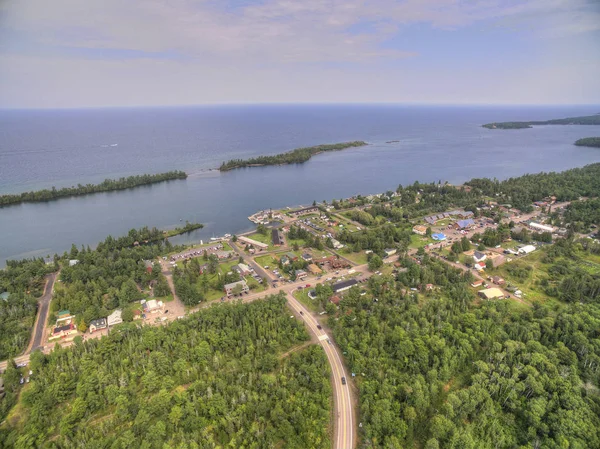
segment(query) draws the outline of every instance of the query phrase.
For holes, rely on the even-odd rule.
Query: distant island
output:
[[[555,119],[544,121],[509,122],[495,122],[482,125],[482,127],[490,129],[518,129],[531,128],[535,125],[600,125],[600,114],[596,114],[590,116],[572,117],[561,119]]]
[[[54,188],[27,192],[19,194],[10,194],[0,195],[0,207],[5,206],[28,202],[45,202],[67,197],[84,195],[102,192],[121,190],[172,180],[183,179],[187,179],[187,174],[182,171],[170,171],[165,173],[137,175],[115,179],[107,179],[99,184],[90,184],[67,187],[59,189]]]
[[[367,143],[363,141],[352,141],[333,144],[326,144],[303,148],[298,148],[288,152],[270,156],[261,156],[244,160],[240,159],[234,159],[227,162],[223,162],[219,169],[221,171],[227,171],[239,168],[273,165],[282,165],[298,163],[303,163],[307,161],[313,156],[320,153],[331,151],[340,151],[348,148],[365,146]]]
[[[585,138],[579,139],[575,142],[575,145],[579,146],[596,147],[600,148],[600,137],[589,137]]]

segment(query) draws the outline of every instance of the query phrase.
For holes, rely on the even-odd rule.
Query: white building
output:
[[[536,247],[532,245],[527,245],[519,249],[519,253],[522,254],[528,254],[536,250]]]
[[[554,230],[555,229],[551,226],[540,224],[535,222],[531,222],[529,226],[534,229],[543,232],[553,232]]]
[[[118,324],[122,323],[123,321],[121,316],[122,312],[121,310],[117,309],[107,317],[107,323],[109,327]]]
[[[228,297],[232,295],[234,290],[237,286],[241,286],[241,293],[245,293],[249,291],[249,288],[246,282],[247,281],[242,280],[237,282],[236,282],[224,285],[225,292]]]
[[[252,246],[262,249],[266,249],[269,245],[244,236],[241,236],[237,238],[239,241]]]

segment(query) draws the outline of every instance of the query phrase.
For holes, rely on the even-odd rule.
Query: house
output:
[[[304,215],[315,213],[319,213],[319,208],[316,206],[311,206],[313,207],[308,207],[289,212],[289,215],[293,217],[298,217]]]
[[[232,295],[235,289],[236,290],[240,290],[240,293],[247,293],[249,290],[249,288],[246,282],[246,281],[243,280],[232,283],[228,284],[227,283],[224,287],[225,292],[228,297]]]
[[[279,246],[283,245],[283,237],[281,233],[278,229],[272,229],[272,242],[274,246]]]
[[[79,263],[79,260],[73,259],[74,260],[69,260],[69,266],[71,267]]]
[[[76,326],[73,322],[69,322],[71,323],[59,326],[55,326],[49,339],[50,341],[61,338],[64,338],[77,332]]]
[[[487,258],[486,254],[482,252],[478,251],[474,251],[473,256],[474,261],[477,262],[481,262],[486,260]]]
[[[306,253],[302,255],[302,259],[307,262],[311,262],[313,258],[312,259],[312,255],[308,253]]]
[[[308,297],[313,300],[317,298],[317,294],[315,290],[310,290],[308,293]]]
[[[105,329],[107,326],[107,322],[106,318],[98,318],[100,319],[95,319],[90,322],[89,327],[89,331],[91,335],[94,331]]]
[[[457,229],[465,229],[470,227],[474,225],[475,224],[473,219],[464,219],[462,220],[458,220],[458,221],[454,223],[454,228]]]
[[[250,245],[256,247],[260,249],[267,249],[269,245],[258,241],[244,236],[240,236],[242,237],[238,237],[238,241],[239,241],[248,245]]]
[[[123,322],[122,317],[122,311],[118,309],[114,311],[107,317],[107,323],[108,327],[113,326],[119,324]]]
[[[332,289],[334,293],[339,293],[348,290],[352,287],[358,284],[358,281],[355,279],[348,279],[350,280],[346,280],[335,283],[337,284],[332,285]]]
[[[432,291],[434,289],[434,285],[432,284],[426,284],[425,289],[427,291]]]
[[[517,251],[521,254],[528,254],[534,251],[535,251],[536,247],[532,245],[527,245],[522,247]]]
[[[296,279],[298,280],[302,280],[306,279],[307,275],[307,273],[303,270],[295,270]]]
[[[475,288],[479,287],[483,285],[484,281],[480,279],[478,279],[471,283],[471,286]]]
[[[149,260],[144,260],[144,263],[147,273],[152,273],[153,267],[153,262]]]
[[[142,319],[142,311],[138,309],[134,309],[133,312],[133,319],[136,320]]]
[[[474,268],[478,271],[483,271],[486,267],[486,266],[483,262],[479,262],[474,264]]]
[[[487,288],[489,289],[485,289],[478,292],[478,295],[483,299],[491,300],[492,299],[501,298],[505,297],[503,291],[497,288]]]
[[[230,258],[233,253],[233,251],[216,251],[214,254],[216,255],[219,260]]]
[[[286,264],[287,266],[290,262],[287,256],[281,256],[280,259],[280,263],[285,266]]]
[[[412,228],[413,233],[424,236],[425,235],[427,231],[427,227],[426,227],[422,225],[417,225]]]
[[[493,276],[492,278],[492,282],[495,284],[499,285],[503,285],[505,284],[505,280],[499,276]]]
[[[336,249],[340,249],[344,247],[345,246],[338,241],[338,240],[331,238],[331,242],[335,250]]]
[[[341,299],[339,296],[335,295],[333,295],[329,300],[330,302],[337,306],[340,303]]]
[[[441,233],[434,233],[436,234],[432,234],[432,238],[437,241],[442,241],[446,240],[446,238],[445,234]]]
[[[317,275],[321,273],[322,273],[322,271],[317,265],[313,263],[308,266],[308,269],[311,274]]]
[[[286,255],[289,260],[293,262],[297,260],[298,260],[298,256],[295,254],[291,252],[286,253]]]
[[[163,302],[162,301],[158,301],[154,299],[149,300],[141,302],[143,307],[144,313],[158,313],[163,306]]]
[[[389,257],[397,253],[397,249],[393,248],[386,248],[385,250],[384,248],[384,253],[385,253],[387,257]]]
[[[232,270],[237,272],[238,273],[243,277],[251,274],[251,270],[249,266],[245,264],[242,263],[232,266]]]

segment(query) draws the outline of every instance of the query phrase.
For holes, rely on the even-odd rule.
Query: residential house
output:
[[[288,257],[284,256],[281,256],[280,259],[280,263],[285,266],[288,265],[289,265],[290,262]]]
[[[315,290],[310,290],[308,293],[308,297],[313,300],[317,298],[317,294]]]
[[[233,283],[227,284],[224,287],[225,292],[228,297],[229,297],[233,294],[234,290],[238,289],[241,287],[240,293],[246,293],[250,290],[245,280],[241,280]]]
[[[393,248],[386,248],[385,250],[384,248],[384,253],[385,253],[387,257],[389,257],[397,253],[397,249]]]
[[[474,264],[474,268],[478,271],[483,271],[486,267],[485,263],[481,262],[479,262]]]
[[[147,273],[152,273],[153,267],[153,262],[149,260],[144,260],[144,263]]]
[[[336,249],[340,249],[344,247],[344,245],[342,244],[337,240],[333,238],[330,238],[331,242],[335,250]]]
[[[333,295],[329,300],[330,302],[337,306],[340,303],[341,299],[339,296],[335,295]]]
[[[474,261],[477,262],[481,262],[486,260],[487,258],[486,254],[482,252],[478,251],[474,251],[473,256]]]
[[[479,279],[471,283],[471,286],[476,288],[482,286],[484,282],[483,280]]]
[[[118,309],[114,311],[107,317],[107,323],[108,327],[113,326],[119,324],[123,322],[122,317],[122,311]]]
[[[292,252],[289,252],[285,254],[291,262],[298,260],[298,256]]]
[[[472,227],[475,223],[473,219],[462,219],[464,220],[459,220],[453,224],[455,229],[461,229],[459,230],[466,229]]]
[[[296,279],[298,280],[302,280],[306,279],[307,275],[307,273],[303,270],[295,270]]]
[[[65,324],[60,326],[55,326],[49,339],[51,341],[56,339],[65,338],[70,335],[77,333],[76,325],[71,321],[69,324]]]
[[[425,235],[427,231],[427,227],[426,227],[422,225],[417,225],[412,228],[412,231],[416,234],[424,236]]]
[[[505,284],[505,280],[499,276],[493,276],[492,278],[492,282],[495,284],[499,285],[503,285]]]
[[[314,264],[310,264],[308,267],[309,272],[314,275],[318,275],[318,274],[322,273],[322,271],[317,265],[313,263]]]
[[[73,259],[74,260],[69,260],[69,266],[71,267],[79,263],[79,260]]]
[[[307,253],[306,253],[302,255],[302,259],[307,262],[311,262],[313,259],[311,254]]]
[[[154,299],[153,299],[146,301],[142,300],[141,304],[145,314],[152,313],[157,313],[162,309],[163,305],[164,305],[162,301],[158,301]]]
[[[250,275],[252,271],[248,265],[242,263],[232,266],[232,270],[237,272],[242,277]]]
[[[106,318],[98,318],[100,319],[95,319],[90,322],[89,327],[89,333],[91,334],[98,330],[101,330],[106,328],[107,326],[107,322]]]
[[[522,247],[517,251],[521,254],[528,254],[536,250],[536,247],[532,245],[527,245]]]

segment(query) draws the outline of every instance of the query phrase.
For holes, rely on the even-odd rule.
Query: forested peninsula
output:
[[[363,141],[352,141],[333,144],[326,144],[302,148],[298,148],[288,152],[270,156],[261,156],[244,160],[240,159],[232,159],[227,162],[223,162],[219,169],[221,171],[227,171],[239,168],[256,166],[277,165],[284,165],[298,163],[303,163],[307,161],[313,156],[320,153],[331,151],[340,151],[348,148],[365,146],[367,143]]]
[[[121,190],[172,180],[183,179],[187,179],[187,174],[182,171],[170,171],[165,173],[137,175],[115,179],[107,179],[98,184],[79,184],[75,186],[56,189],[56,187],[35,191],[26,192],[19,194],[10,194],[0,195],[0,207],[5,206],[28,202],[45,202],[67,197],[84,195],[102,192]]]
[[[505,122],[495,122],[482,125],[482,127],[490,129],[516,129],[531,128],[535,125],[600,125],[600,114],[595,114],[595,115],[565,118],[561,119],[555,119],[544,121]]]
[[[576,147],[577,146],[597,147],[600,148],[600,137],[588,137],[586,138],[578,139],[575,143]]]

